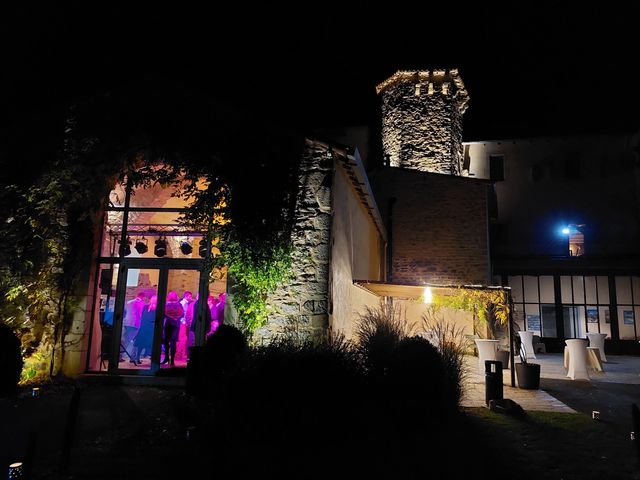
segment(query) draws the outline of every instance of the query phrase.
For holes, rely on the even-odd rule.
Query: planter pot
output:
[[[540,381],[540,364],[525,363],[527,364],[520,363],[516,363],[516,372],[518,383],[518,387],[524,389],[539,389]]]
[[[498,350],[496,353],[496,360],[501,361],[503,366],[503,369],[508,369],[509,367],[510,353],[509,351]]]

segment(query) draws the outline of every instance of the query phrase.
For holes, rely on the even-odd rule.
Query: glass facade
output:
[[[517,328],[523,328],[543,337],[552,338],[560,338],[558,325],[562,326],[563,338],[585,338],[586,333],[605,333],[609,339],[636,341],[640,339],[637,322],[640,317],[640,276],[576,275],[511,275],[506,278],[507,284],[511,287],[514,304],[514,320],[517,324]],[[611,328],[614,320],[616,328]]]
[[[191,200],[181,195],[181,184],[166,186],[156,184],[142,186],[128,190],[124,184],[117,184],[109,195],[99,252],[95,289],[96,293],[86,371],[127,371],[131,373],[152,373],[162,368],[180,368],[186,366],[190,346],[202,344],[205,338],[223,321],[226,298],[226,269],[215,273],[210,281],[200,277],[205,251],[200,250],[201,232],[190,229],[180,220]],[[198,302],[202,295],[207,301]]]

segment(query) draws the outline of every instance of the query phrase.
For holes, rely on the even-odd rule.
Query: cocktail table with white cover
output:
[[[479,373],[484,373],[485,369],[485,360],[497,360],[496,351],[497,353],[497,347],[499,343],[499,340],[483,339],[473,339],[478,349],[479,365]]]
[[[536,357],[533,345],[533,339],[534,331],[519,331],[518,333],[521,339],[521,352],[523,349],[527,359],[531,358],[536,359]]]
[[[603,333],[585,333],[589,341],[589,346],[598,348],[600,353],[600,358],[603,362],[607,362],[604,349],[604,341],[607,335]]]
[[[587,339],[570,339],[564,341],[569,349],[568,368],[567,376],[574,380],[579,379],[590,380],[590,379],[587,369]]]

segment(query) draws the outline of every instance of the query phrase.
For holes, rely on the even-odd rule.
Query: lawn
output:
[[[366,429],[356,425],[348,426],[338,435],[311,439],[313,432],[306,432],[303,437],[282,439],[275,434],[273,445],[264,440],[270,436],[221,435],[210,427],[204,427],[197,415],[202,407],[179,389],[93,385],[84,385],[69,469],[64,475],[58,472],[58,453],[55,448],[45,456],[41,449],[34,478],[59,479],[192,478],[210,478],[238,477],[247,472],[262,472],[261,478],[295,478],[322,478],[339,476],[345,462],[349,478],[372,478],[372,472],[387,476],[394,471],[394,478],[429,478],[425,473],[446,470],[446,475],[433,478],[498,479],[640,479],[633,443],[606,424],[580,414],[530,412],[521,419],[491,412],[487,409],[465,409],[460,419],[440,431],[420,423],[404,428],[377,430],[375,421]],[[69,389],[45,391],[38,401],[44,405],[62,405],[69,396]],[[187,427],[199,423],[202,428],[191,440],[186,437]],[[249,425],[259,426],[261,412],[249,412]],[[13,404],[36,402],[26,396],[12,400]],[[49,437],[55,446],[61,437]],[[59,417],[64,413],[52,412]]]
[[[504,478],[582,479],[640,479],[637,456],[630,438],[623,438],[608,425],[594,420],[583,414],[571,414],[544,412],[528,412],[524,418],[519,419],[492,412],[487,409],[465,409],[466,418],[477,435],[476,440],[482,441],[485,449],[491,451],[497,469]]]

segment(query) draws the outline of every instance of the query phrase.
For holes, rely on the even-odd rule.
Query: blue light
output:
[[[570,233],[570,229],[567,227],[565,227],[562,229],[562,233],[565,235],[569,235]]]

